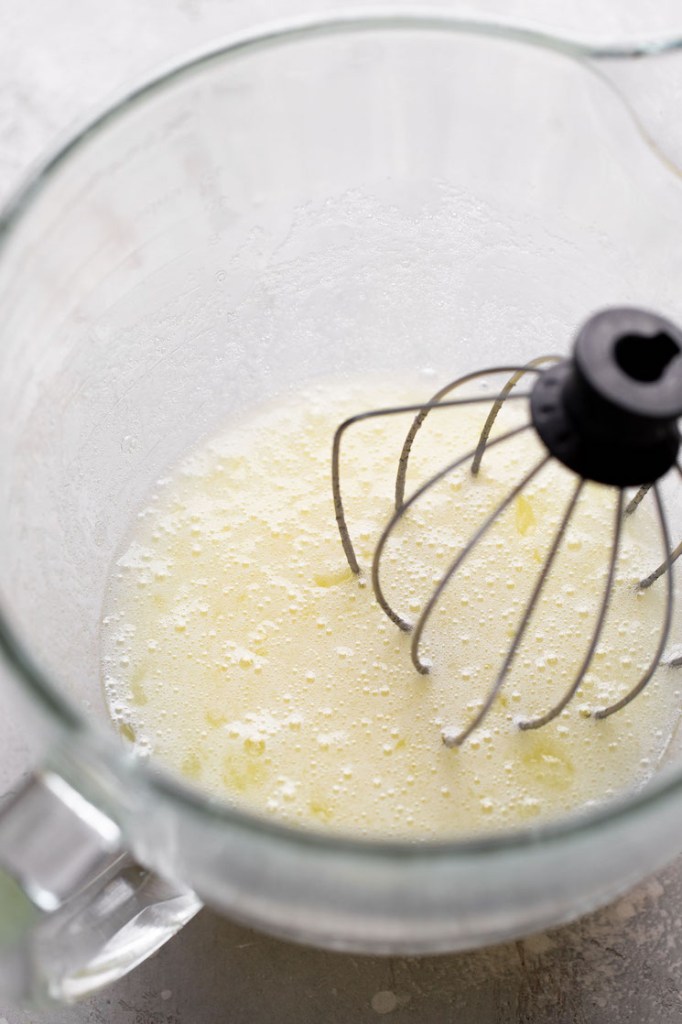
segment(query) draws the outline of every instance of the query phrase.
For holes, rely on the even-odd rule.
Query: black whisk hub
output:
[[[540,374],[531,393],[531,417],[538,434],[552,455],[583,478],[620,487],[645,485],[660,478],[675,464],[681,439],[677,422],[682,413],[682,332],[666,318],[635,308],[613,308],[590,317],[577,336],[572,357]]]

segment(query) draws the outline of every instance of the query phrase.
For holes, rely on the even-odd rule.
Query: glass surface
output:
[[[16,676],[57,730],[51,761],[117,820],[141,862],[195,887],[204,899],[240,918],[279,933],[339,948],[413,952],[461,948],[528,931],[575,915],[616,893],[678,850],[682,836],[678,773],[620,807],[499,840],[424,846],[353,842],[291,831],[212,803],[124,755],[110,731],[100,684],[99,624],[109,562],[130,520],[157,477],[201,435],[310,379],[391,368],[395,374],[429,366],[443,381],[480,366],[567,350],[574,330],[590,311],[612,304],[641,304],[680,321],[682,191],[677,174],[644,139],[625,102],[588,64],[592,55],[566,43],[440,20],[403,19],[316,26],[229,48],[148,88],[85,133],[31,185],[5,223],[0,269],[0,517],[1,603]]]

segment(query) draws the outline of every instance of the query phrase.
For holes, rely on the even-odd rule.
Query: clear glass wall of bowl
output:
[[[128,523],[156,479],[198,438],[260,404],[317,377],[430,367],[444,380],[491,362],[524,361],[542,351],[565,351],[585,313],[610,304],[639,304],[681,318],[682,192],[678,178],[645,143],[620,97],[581,62],[548,48],[449,26],[405,21],[306,31],[228,50],[145,91],[83,136],[30,192],[5,239],[0,266],[0,512],[1,604],[11,629],[40,672],[86,724],[70,725],[39,691],[18,680],[34,709],[57,730],[50,757],[72,782],[119,823],[138,859],[194,887],[204,899],[236,917],[283,934],[338,948],[415,952],[452,949],[493,941],[576,915],[615,893],[672,854],[682,840],[677,782],[623,809],[513,837],[440,846],[363,843],[294,832],[212,803],[124,755],[110,726],[101,689],[98,646],[102,599],[111,559]]]

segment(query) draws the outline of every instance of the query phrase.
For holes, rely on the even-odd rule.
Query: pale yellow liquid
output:
[[[599,647],[577,696],[554,722],[538,731],[520,731],[517,720],[547,711],[569,686],[588,648],[605,582],[613,530],[614,490],[587,484],[541,599],[492,713],[459,750],[443,746],[441,731],[467,725],[499,670],[576,482],[563,468],[544,469],[481,541],[448,587],[424,635],[424,655],[433,661],[430,675],[418,675],[408,656],[411,639],[388,620],[376,603],[366,575],[354,577],[345,561],[334,517],[330,483],[331,442],[335,426],[347,416],[367,408],[429,398],[399,386],[338,385],[310,389],[207,441],[167,475],[141,512],[112,573],[103,628],[103,669],[110,712],[126,741],[219,798],[290,823],[372,836],[445,837],[507,828],[569,811],[641,784],[657,765],[677,718],[676,671],[664,667],[632,705],[607,720],[597,721],[589,713],[618,699],[634,685],[655,654],[663,616],[664,584],[640,592],[635,584],[662,560],[649,498],[625,523],[611,609]],[[382,579],[394,608],[414,621],[442,573],[488,514],[544,453],[537,440],[528,434],[487,450],[478,478],[462,467],[415,505],[385,551]],[[342,482],[350,529],[362,567],[368,569],[379,532],[390,514],[397,459],[410,417],[376,419],[350,428],[343,445]],[[408,495],[430,474],[475,444],[488,407],[431,414],[415,442],[408,478]],[[528,417],[526,408],[507,405],[492,436]]]

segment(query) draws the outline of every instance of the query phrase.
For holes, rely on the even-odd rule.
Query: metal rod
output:
[[[414,440],[430,410],[440,404],[443,398],[457,388],[474,380],[502,373],[522,373],[528,370],[540,373],[529,364],[525,366],[500,366],[480,371],[473,372],[456,379],[439,390],[424,406],[412,423],[404,441],[399,460],[395,488],[395,505],[396,511],[400,508],[404,500],[406,476],[409,458]],[[509,395],[504,390],[497,396],[496,403],[501,403]],[[545,360],[560,357],[539,357]],[[486,396],[487,401],[491,401],[491,396]]]
[[[509,397],[510,393],[525,373],[535,371],[537,372],[537,368],[545,363],[556,363],[562,361],[562,357],[554,355],[536,357],[513,374],[504,386],[498,397],[493,404],[483,427],[474,459],[472,465],[471,471],[474,476],[478,474],[482,460],[492,428],[505,400]]]
[[[628,504],[624,511],[625,516],[629,516],[634,512],[653,485],[650,483],[641,486]]]
[[[540,459],[537,463],[509,493],[473,535],[442,577],[422,612],[415,628],[411,648],[411,655],[414,666],[422,674],[427,674],[429,670],[428,664],[421,661],[419,657],[419,645],[426,625],[439,599],[450,580],[487,531],[501,514],[553,457],[549,454]]]
[[[665,573],[668,568],[677,560],[682,553],[682,542],[680,542],[670,554],[669,558],[665,560],[647,577],[641,581],[638,585],[640,589],[646,589],[650,586]]]
[[[666,576],[666,604],[663,627],[655,655],[648,668],[635,687],[619,701],[608,707],[595,712],[594,717],[598,719],[605,719],[628,705],[648,684],[659,664],[669,636],[672,618],[673,596],[673,576],[668,525],[658,486],[654,483],[653,490],[659,521],[664,550],[667,556],[666,562],[669,567]]]
[[[589,647],[570,687],[559,701],[545,714],[536,718],[520,722],[518,727],[523,730],[537,729],[547,724],[557,717],[574,697],[578,690],[584,678],[596,651],[606,618],[612,592],[620,543],[623,515],[623,491],[619,489],[616,503],[611,554],[601,605]]]
[[[342,438],[348,428],[357,423],[373,418],[410,413],[432,408],[448,408],[490,402],[490,396],[479,396],[477,397],[457,399],[438,403],[433,406],[422,403],[367,411],[348,418],[335,431],[332,450],[332,488],[335,516],[345,554],[350,568],[356,575],[360,573],[360,568],[350,536],[347,524],[341,491],[340,478],[340,455]],[[510,399],[527,399],[529,394],[509,395]]]
[[[413,628],[413,624],[401,616],[391,607],[384,594],[380,578],[380,566],[382,554],[389,538],[398,523],[404,516],[412,505],[427,491],[450,473],[454,471],[473,457],[475,449],[473,449],[449,464],[421,485],[393,515],[383,530],[375,549],[372,565],[372,585],[377,602],[385,613],[402,631],[409,632]],[[490,445],[501,443],[531,428],[531,424],[526,424],[509,431],[495,439]]]
[[[505,659],[494,683],[490,689],[481,708],[466,728],[454,735],[451,729],[443,729],[442,736],[444,744],[449,747],[460,746],[486,717],[498,695],[524,636],[554,563],[579,497],[585,483],[584,479],[578,478],[574,490],[554,539],[545,559],[543,566],[532,593],[528,601],[521,621],[507,652]]]
[[[666,569],[679,558],[682,553],[682,542],[680,542],[665,560],[647,577],[638,583],[641,589],[646,589],[665,573]],[[651,484],[642,487],[628,507],[628,509],[639,496],[640,492],[644,490],[646,492],[655,485]],[[678,475],[682,478],[682,468],[679,463],[675,463],[675,467],[678,471]],[[639,497],[639,501],[643,500]]]

